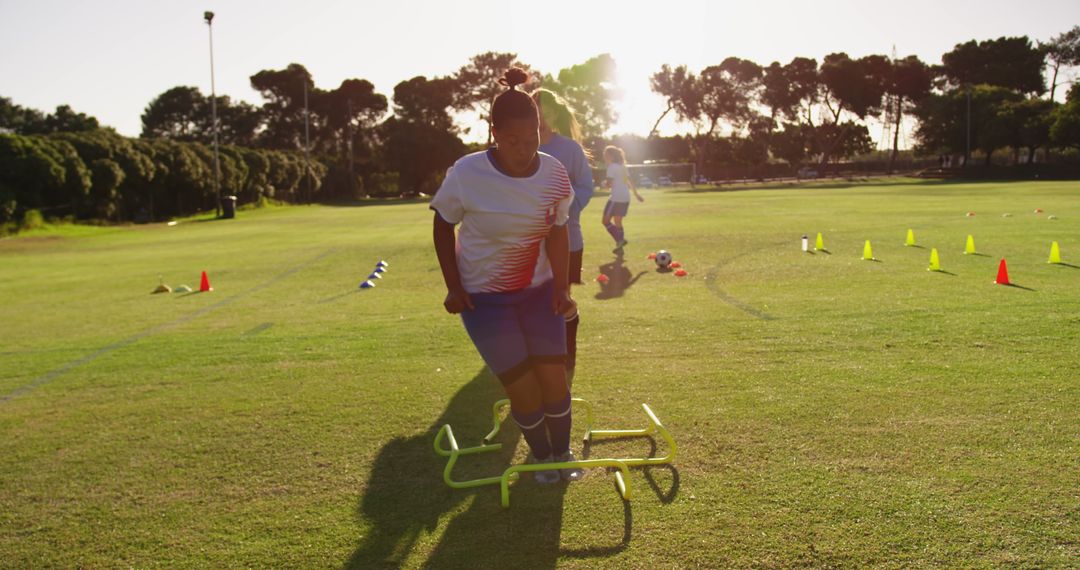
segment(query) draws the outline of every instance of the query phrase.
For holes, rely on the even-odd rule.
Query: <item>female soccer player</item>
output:
[[[491,117],[495,148],[465,156],[453,164],[431,204],[434,215],[434,244],[448,293],[443,305],[450,314],[460,313],[464,326],[482,358],[501,382],[511,402],[511,413],[530,448],[530,462],[574,461],[569,446],[571,422],[571,398],[565,371],[565,316],[576,310],[568,285],[568,238],[566,226],[574,193],[565,169],[557,159],[539,152],[539,113],[532,98],[515,88],[529,79],[525,71],[512,67],[499,82],[508,88],[493,101]],[[543,483],[579,479],[584,473],[579,469],[534,471],[534,479]],[[455,240],[455,226],[461,225]]]
[[[639,203],[644,201],[630,177],[626,164],[625,154],[621,148],[614,146],[607,146],[603,153],[607,168],[605,185],[611,188],[611,195],[605,207],[602,217],[602,223],[615,241],[616,247],[612,252],[618,254],[623,253],[623,247],[629,243],[625,238],[622,221],[628,212],[631,190]]]
[[[540,121],[539,125],[540,143],[539,150],[558,159],[567,170],[574,193],[574,199],[571,204],[567,226],[569,237],[569,284],[581,284],[583,256],[583,238],[580,221],[581,213],[593,195],[594,183],[588,155],[581,146],[583,138],[579,123],[570,105],[559,95],[549,90],[540,88],[533,92],[532,96],[539,109]],[[576,363],[576,345],[577,333],[580,322],[579,313],[575,312],[566,317],[567,356],[566,363],[568,382],[572,384]]]

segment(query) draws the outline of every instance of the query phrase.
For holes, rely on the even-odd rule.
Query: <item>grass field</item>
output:
[[[462,445],[476,445],[489,427],[488,409],[501,394],[457,321],[440,308],[444,293],[430,238],[427,204],[278,208],[241,213],[235,221],[186,221],[174,226],[58,229],[0,242],[0,567],[15,567],[697,568],[756,567],[1076,567],[1080,559],[1080,183],[1068,182],[960,184],[894,180],[850,186],[825,184],[736,191],[645,191],[646,202],[631,207],[626,258],[617,260],[598,222],[603,196],[586,210],[585,286],[574,288],[583,316],[575,394],[595,406],[599,428],[644,428],[640,402],[648,402],[677,439],[681,453],[672,467],[632,471],[633,501],[624,504],[602,470],[571,486],[538,487],[525,477],[512,488],[510,509],[500,508],[497,487],[458,491],[445,487],[432,441],[439,426],[449,422]],[[461,459],[458,477],[493,475],[526,453],[516,428],[506,425],[501,436],[505,453]],[[149,295],[159,280],[196,287],[202,269],[208,271],[214,293]],[[645,255],[666,248],[690,271],[685,279],[659,273]],[[593,457],[648,454],[647,440],[594,444]],[[380,258],[391,266],[374,290],[356,289]],[[802,254],[798,238],[823,232],[828,253]],[[1000,257],[1007,258],[1014,287],[992,285]],[[1066,266],[1046,264],[1052,239],[1060,242]],[[939,250],[944,273],[926,272],[931,246]],[[870,239],[879,262],[861,261],[863,241]],[[961,255],[968,233],[984,255]],[[903,247],[906,229],[913,228],[920,247]],[[612,278],[604,289],[591,279],[603,271]]]

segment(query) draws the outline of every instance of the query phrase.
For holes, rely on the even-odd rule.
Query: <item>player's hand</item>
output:
[[[636,195],[638,202],[642,202],[643,203],[645,201],[643,197],[639,195]]]
[[[565,317],[573,314],[576,310],[576,302],[571,298],[569,289],[561,291],[556,291],[554,295],[552,304],[554,313]]]
[[[449,291],[444,302],[444,306],[448,313],[453,314],[457,314],[463,312],[466,308],[471,309],[475,308],[469,294],[462,288],[456,288]]]

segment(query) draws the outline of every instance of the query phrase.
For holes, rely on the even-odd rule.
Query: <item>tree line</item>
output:
[[[776,158],[794,167],[807,162],[824,163],[865,153],[872,149],[867,120],[879,119],[888,125],[892,137],[887,169],[891,171],[899,153],[899,138],[905,119],[916,121],[915,151],[927,155],[959,155],[965,165],[976,150],[988,165],[997,150],[1026,151],[1025,159],[1030,162],[1038,149],[1080,147],[1077,128],[1080,92],[1074,84],[1064,105],[1053,102],[1054,92],[1066,82],[1060,71],[1080,65],[1080,25],[1044,44],[1034,45],[1028,37],[1007,37],[959,44],[942,56],[942,64],[930,65],[913,56],[899,58],[873,54],[855,59],[842,52],[825,55],[822,61],[798,56],[787,63],[773,62],[766,66],[732,56],[695,74],[685,66],[665,66],[651,77],[652,90],[665,98],[667,107],[657,124],[670,113],[693,130],[688,151],[699,164],[719,156],[729,161],[760,165]],[[1052,74],[1049,91],[1043,73],[1049,64]]]
[[[488,52],[474,56],[452,74],[440,77],[417,76],[397,83],[389,100],[367,80],[350,77],[331,90],[319,87],[303,64],[259,71],[248,79],[264,101],[258,106],[221,95],[213,99],[193,86],[176,86],[158,95],[143,109],[141,137],[129,139],[99,125],[97,120],[62,105],[48,115],[0,97],[0,223],[16,221],[33,209],[48,216],[114,220],[158,220],[212,209],[216,204],[212,143],[215,127],[210,108],[216,108],[222,194],[237,195],[241,203],[257,203],[270,199],[296,202],[435,192],[448,165],[464,153],[486,145],[467,145],[461,138],[470,131],[454,119],[475,115],[487,121],[501,74],[512,65],[526,68],[533,78],[526,90],[542,85],[564,96],[576,110],[594,157],[611,140],[603,137],[615,120],[615,61],[607,53],[551,74],[540,73],[512,53]],[[668,103],[655,125],[671,114],[690,133],[677,137],[635,136],[633,161],[696,162],[701,173],[716,165],[775,166],[793,171],[806,164],[822,164],[848,159],[872,151],[868,122],[877,118],[891,126],[890,170],[899,156],[899,135],[904,122],[915,122],[916,153],[962,155],[965,163],[977,152],[987,164],[1000,149],[1012,149],[1015,160],[1035,160],[1037,150],[1059,149],[1058,160],[1076,159],[1080,143],[1080,89],[1073,84],[1063,105],[1053,101],[1055,91],[1072,83],[1070,71],[1080,64],[1080,25],[1042,44],[1023,36],[960,43],[933,65],[909,57],[827,55],[820,61],[806,57],[764,65],[734,56],[696,72],[683,65],[665,65],[651,77],[651,88]]]

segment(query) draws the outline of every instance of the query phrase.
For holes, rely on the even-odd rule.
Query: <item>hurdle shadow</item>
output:
[[[640,468],[649,486],[662,504],[670,504],[677,496],[681,482],[680,474],[677,468],[671,464],[645,466]],[[617,442],[637,441],[644,440],[649,442],[650,449],[645,457],[655,457],[658,449],[656,440],[652,435],[643,437],[639,436],[632,437],[607,438],[590,442],[583,453],[583,459],[588,459],[593,455],[594,449]],[[665,485],[661,485],[654,471],[658,473],[667,471],[670,482]]]
[[[599,267],[600,273],[608,278],[606,283],[600,282],[601,290],[595,295],[595,299],[602,300],[620,297],[642,277],[648,272],[642,271],[635,276],[631,272],[625,265],[625,258],[623,253],[617,253],[613,261]]]
[[[453,396],[442,415],[422,432],[412,436],[396,438],[384,445],[375,459],[356,516],[370,525],[344,567],[357,569],[394,568],[418,563],[411,555],[419,542],[445,525],[438,543],[421,566],[425,568],[473,568],[482,561],[484,567],[555,568],[560,556],[594,557],[611,555],[627,547],[632,521],[629,504],[622,506],[623,540],[613,546],[590,547],[560,552],[563,500],[567,484],[537,485],[528,474],[512,485],[512,507],[503,510],[497,484],[470,489],[452,489],[441,480],[447,459],[434,453],[433,444],[437,432],[445,424],[452,425],[460,445],[473,446],[491,429],[491,404],[506,397],[497,378],[485,367]],[[521,432],[511,422],[505,420],[495,442],[503,445],[500,451],[464,457],[455,469],[454,477],[459,480],[499,475],[512,463]]]

